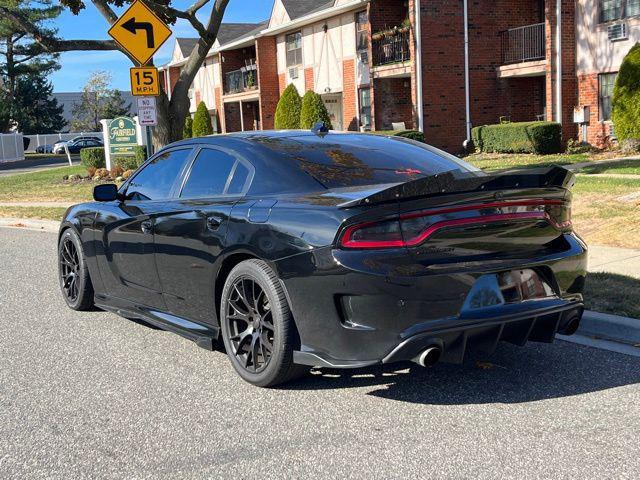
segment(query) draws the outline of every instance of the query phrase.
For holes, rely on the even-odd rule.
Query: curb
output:
[[[27,219],[15,218],[0,218],[0,227],[16,229],[20,229],[34,231],[50,232],[57,233],[60,227],[60,222],[48,220]]]
[[[636,345],[640,344],[640,320],[614,315],[590,311],[586,311],[582,319],[579,329],[577,333],[584,336],[612,341],[630,345]]]

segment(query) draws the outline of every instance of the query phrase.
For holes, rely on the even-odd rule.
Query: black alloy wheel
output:
[[[94,292],[85,260],[81,242],[76,232],[70,229],[66,229],[63,233],[60,239],[58,248],[59,274],[60,287],[67,305],[74,310],[90,310],[93,306]]]
[[[233,284],[230,297],[227,303],[226,321],[228,330],[230,334],[229,340],[232,346],[232,352],[244,368],[253,373],[261,373],[268,366],[273,354],[275,330],[270,302],[262,287],[253,279],[249,277],[240,277]]]
[[[234,369],[246,381],[259,387],[272,387],[296,378],[308,371],[308,367],[297,365],[293,363],[293,351],[300,346],[296,327],[280,280],[266,262],[256,259],[240,262],[230,273],[225,282],[221,299],[220,314],[220,324],[225,348]]]

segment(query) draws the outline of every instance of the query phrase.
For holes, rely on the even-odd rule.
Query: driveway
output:
[[[252,388],[237,377],[223,353],[206,351],[177,336],[100,311],[79,314],[66,308],[56,286],[55,233],[0,228],[0,292],[0,478],[345,478],[639,478],[640,359],[562,342],[551,345],[530,344],[523,348],[502,344],[494,356],[471,358],[462,366],[440,364],[429,370],[409,365],[353,371],[323,371],[276,390]]]

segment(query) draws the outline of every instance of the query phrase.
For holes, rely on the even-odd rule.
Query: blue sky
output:
[[[61,68],[51,76],[55,92],[80,91],[91,73],[100,70],[109,71],[113,76],[113,87],[123,90],[129,90],[129,69],[132,65],[126,57],[119,52],[71,52],[60,55]],[[61,37],[67,39],[107,39],[108,25],[91,3],[86,1],[87,6],[77,17],[66,11],[55,21]],[[270,14],[273,0],[230,0],[224,20],[230,22],[256,22],[266,19]],[[174,36],[187,37],[196,37],[195,33],[187,21],[178,21],[172,28]],[[170,57],[174,42],[172,37],[163,46],[155,56],[156,65],[164,64]],[[194,1],[174,0],[173,5],[182,9],[187,7]],[[205,6],[202,11],[210,12],[210,6]]]

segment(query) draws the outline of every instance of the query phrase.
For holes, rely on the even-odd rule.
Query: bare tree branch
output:
[[[101,14],[107,21],[111,25],[117,21],[118,17],[108,4],[106,0],[91,0],[92,2]]]
[[[189,14],[194,14],[204,6],[209,3],[210,0],[199,0],[195,2],[185,11]]]
[[[120,50],[119,46],[114,41],[108,40],[61,40],[44,36],[37,28],[26,19],[14,11],[6,7],[0,5],[0,13],[8,18],[19,26],[46,50],[50,52],[82,51],[97,50],[101,51]]]

